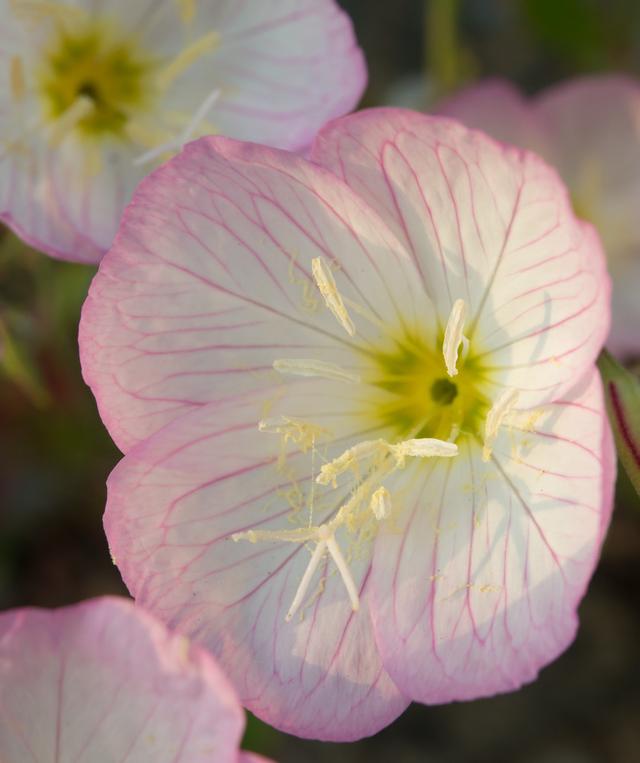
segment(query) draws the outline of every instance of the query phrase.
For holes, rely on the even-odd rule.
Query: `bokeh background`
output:
[[[79,314],[93,269],[52,260],[29,249],[0,226],[0,609],[26,605],[59,606],[104,593],[127,594],[111,561],[101,526],[106,477],[120,456],[100,423],[93,400],[80,375],[76,339]],[[371,739],[348,745],[302,741],[282,734],[250,718],[245,745],[285,763],[418,763],[488,762],[493,763],[632,763],[640,759],[640,502],[624,478],[619,480],[613,521],[595,577],[580,610],[581,626],[576,643],[554,664],[542,672],[538,681],[516,693],[486,700],[435,707],[413,706],[395,724]],[[369,64],[370,84],[363,105],[406,104],[421,98],[426,105],[464,84],[486,76],[507,76],[529,93],[576,74],[619,70],[640,78],[640,3],[635,0],[355,0],[341,0],[352,19]]]

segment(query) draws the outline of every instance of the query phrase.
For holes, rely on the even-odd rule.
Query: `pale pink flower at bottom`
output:
[[[0,759],[5,763],[38,763],[53,760],[63,763],[165,763],[249,763],[265,760],[238,750],[244,724],[243,713],[233,689],[211,657],[181,636],[169,634],[161,624],[126,600],[107,597],[52,611],[29,608],[0,613]]]
[[[591,226],[576,220],[558,175],[533,154],[502,145],[449,120],[383,108],[353,115],[326,126],[312,148],[312,162],[278,151],[222,139],[199,140],[142,184],[89,292],[80,332],[84,375],[96,394],[101,414],[126,456],[110,477],[105,525],[114,559],[138,602],[216,653],[247,707],[278,728],[306,737],[348,741],[374,732],[392,721],[411,700],[437,704],[519,688],[565,649],[576,633],[576,610],[595,565],[609,517],[614,472],[612,449],[595,360],[607,331],[609,285],[599,241]]]
[[[640,83],[620,75],[601,75],[573,79],[553,86],[528,99],[508,82],[489,80],[463,90],[438,106],[437,112],[458,119],[470,127],[481,129],[495,138],[536,151],[557,168],[569,188],[577,215],[592,222],[602,238],[613,283],[611,334],[607,346],[619,356],[640,355],[640,299],[640,229],[637,223],[637,211],[640,205]]]

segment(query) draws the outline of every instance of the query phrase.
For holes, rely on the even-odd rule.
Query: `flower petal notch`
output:
[[[163,0],[109,0],[99,3],[82,0],[72,3],[11,0],[3,3],[0,37],[0,218],[27,242],[57,258],[96,263],[112,242],[122,212],[135,187],[148,171],[199,136],[219,133],[292,150],[306,149],[324,121],[352,110],[360,98],[367,77],[363,57],[355,41],[350,21],[333,0],[250,0],[242,3]]]
[[[312,149],[311,160],[218,137],[196,142],[141,184],[114,246],[102,263],[84,308],[81,329],[83,368],[110,431],[126,455],[109,479],[105,528],[122,576],[139,603],[215,652],[248,708],[277,728],[306,737],[345,741],[373,733],[394,719],[410,700],[441,702],[511,690],[530,680],[571,642],[576,630],[576,610],[592,573],[609,519],[614,474],[612,442],[595,362],[609,324],[609,287],[598,236],[575,217],[561,181],[541,159],[444,119],[384,108],[352,115],[325,126]]]
[[[0,756],[5,763],[57,760],[61,763],[128,760],[134,763],[209,763],[235,763],[240,760],[265,760],[237,751],[244,724],[242,709],[233,690],[211,657],[181,636],[169,633],[161,624],[125,599],[107,597],[56,610],[20,609],[0,614],[0,663],[2,667]]]
[[[441,104],[438,109],[440,113],[458,119],[468,126],[482,130],[497,139],[536,151],[556,167],[569,188],[576,214],[594,225],[603,241],[613,282],[612,329],[607,345],[618,357],[640,354],[640,308],[637,295],[640,284],[640,237],[637,224],[637,211],[640,200],[640,142],[637,117],[640,113],[640,85],[632,79],[615,75],[600,75],[570,80],[543,91],[528,100],[510,84],[499,80],[490,80],[463,90]]]

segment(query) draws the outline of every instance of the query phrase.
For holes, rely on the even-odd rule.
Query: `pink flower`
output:
[[[637,297],[640,286],[640,229],[637,223],[637,212],[640,202],[640,85],[622,76],[607,76],[580,78],[552,87],[527,101],[510,83],[491,80],[463,91],[441,105],[439,112],[457,118],[469,126],[483,130],[497,139],[535,150],[556,167],[569,187],[577,216],[593,222],[603,240],[613,281],[612,330],[607,344],[619,356],[640,354],[640,302]]]
[[[54,760],[64,763],[95,763],[124,760],[134,763],[212,763],[256,763],[264,759],[237,751],[245,721],[236,695],[212,658],[203,650],[189,644],[184,637],[170,634],[161,624],[126,600],[107,597],[56,610],[21,609],[0,613],[0,759],[5,763]]]
[[[215,652],[250,710],[281,729],[304,736],[347,740],[373,733],[396,717],[411,699],[433,704],[509,691],[530,680],[573,641],[577,608],[596,562],[612,503],[613,455],[598,376],[593,365],[608,328],[608,280],[598,239],[590,226],[576,220],[558,176],[533,154],[502,145],[448,120],[383,108],[337,120],[321,132],[312,150],[312,162],[275,150],[218,138],[200,140],[142,183],[91,288],[80,325],[83,366],[110,432],[127,454],[110,478],[105,526],[117,564],[138,602]]]
[[[68,4],[36,0],[0,0],[0,217],[29,243],[56,257],[96,263],[113,240],[121,214],[137,182],[158,162],[200,135],[219,133],[295,150],[308,146],[319,127],[328,119],[350,111],[361,96],[367,72],[349,20],[333,0],[215,0],[108,0],[98,3],[80,0]]]

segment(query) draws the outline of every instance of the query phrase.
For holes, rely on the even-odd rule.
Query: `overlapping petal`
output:
[[[313,158],[333,170],[382,215],[413,257],[444,324],[455,300],[461,298],[470,306],[469,336],[491,360],[498,384],[505,384],[523,391],[521,403],[531,406],[569,388],[593,362],[608,331],[609,283],[597,235],[574,218],[564,187],[553,170],[534,155],[502,145],[458,124],[401,110],[384,109],[360,113],[333,123],[321,132],[314,147]]]
[[[591,221],[596,227],[604,243],[614,287],[612,329],[608,344],[616,353],[623,355],[638,352],[638,332],[633,329],[640,317],[637,300],[632,299],[630,293],[637,291],[640,242],[636,220],[640,191],[640,143],[638,139],[638,115],[640,111],[640,86],[634,80],[618,75],[601,75],[577,78],[549,88],[528,101],[510,84],[500,81],[490,81],[465,89],[440,105],[437,112],[458,119],[470,127],[481,129],[500,140],[535,150],[556,167],[569,187],[577,214]]]
[[[502,431],[489,464],[481,461],[479,449],[462,444],[460,457],[416,479],[415,495],[401,519],[401,527],[381,532],[377,540],[372,573],[372,609],[377,640],[384,663],[397,685],[412,698],[429,704],[485,696],[512,689],[530,681],[572,641],[577,627],[576,609],[595,566],[612,505],[615,462],[598,373],[594,370],[565,398],[530,410],[514,413]]]
[[[202,762],[236,763],[244,716],[233,690],[212,659],[205,652],[189,645],[183,637],[169,634],[162,625],[124,599],[102,598],[54,611],[23,609],[0,614],[0,662],[2,677],[0,684],[0,757],[7,763],[57,761],[61,763],[129,760],[137,763]]]
[[[311,545],[273,540],[231,540],[235,532],[288,530],[328,521],[350,494],[347,487],[334,491],[314,484],[327,444],[320,435],[316,452],[303,452],[291,442],[285,447],[289,457],[281,464],[278,434],[258,431],[257,423],[266,408],[273,419],[283,415],[322,426],[336,443],[350,444],[359,428],[357,387],[326,381],[312,381],[274,388],[219,401],[181,417],[129,452],[109,479],[109,497],[105,522],[111,550],[136,601],[214,652],[232,679],[244,704],[266,721],[297,735],[328,739],[354,739],[375,732],[396,717],[408,704],[382,668],[373,637],[368,611],[371,542],[364,541],[352,548],[346,531],[335,536],[350,559],[350,568],[361,599],[361,611],[353,613],[341,580],[328,556],[322,563],[300,613],[287,623],[285,619],[310,558]]]
[[[177,416],[231,392],[259,387],[273,375],[272,364],[276,358],[313,358],[339,364],[357,372],[359,361],[354,346],[366,347],[382,334],[378,324],[353,312],[357,335],[352,339],[325,306],[311,274],[311,260],[321,258],[334,268],[340,291],[386,326],[434,320],[409,257],[381,219],[359,197],[327,171],[291,154],[219,138],[199,140],[141,184],[126,214],[117,241],[103,262],[83,310],[80,334],[83,371],[96,396],[104,420],[118,445],[126,450]]]

